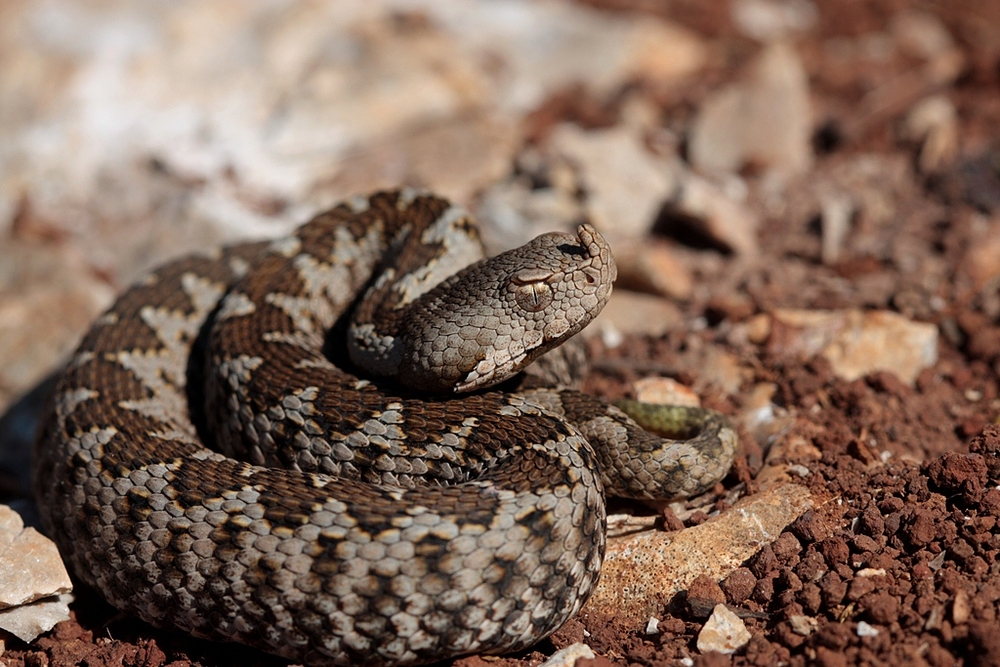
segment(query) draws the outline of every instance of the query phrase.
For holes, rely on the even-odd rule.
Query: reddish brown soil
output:
[[[864,116],[863,97],[875,86],[907,76],[915,65],[900,58],[864,62],[832,62],[822,44],[833,35],[854,36],[882,28],[907,3],[900,0],[818,0],[821,19],[808,37],[796,43],[807,66],[818,125],[816,166],[808,179],[824,178],[863,153],[882,157],[895,214],[888,226],[858,219],[843,254],[834,267],[821,264],[816,224],[797,216],[793,191],[785,215],[767,218],[759,238],[763,260],[740,272],[706,271],[696,297],[681,306],[689,317],[704,316],[710,325],[699,333],[676,332],[660,340],[630,338],[616,350],[596,350],[614,373],[597,371],[589,382],[592,390],[612,397],[647,368],[666,368],[686,383],[698,378],[692,347],[719,346],[753,370],[744,390],[763,382],[775,384],[774,402],[794,416],[793,433],[815,446],[821,457],[789,461],[808,467],[807,485],[828,502],[803,516],[719,585],[705,581],[662,611],[658,636],[583,615],[525,655],[499,659],[465,658],[455,665],[502,667],[537,665],[555,649],[584,639],[600,657],[577,665],[663,665],[691,656],[695,665],[1000,665],[1000,401],[1000,298],[996,284],[983,286],[970,271],[970,253],[985,240],[983,221],[1000,214],[1000,3],[969,0],[918,3],[941,19],[960,46],[967,62],[956,84],[946,91],[959,110],[959,157],[935,174],[920,174],[914,167],[919,146],[901,136],[899,128],[908,103]],[[885,308],[940,327],[939,361],[910,387],[886,373],[848,382],[835,378],[826,362],[788,359],[777,344],[759,346],[727,338],[734,322],[775,307]],[[158,631],[126,618],[85,592],[74,605],[75,618],[27,648],[9,647],[3,659],[10,666],[283,664],[277,660],[240,647],[220,646]],[[715,83],[727,80],[757,47],[734,32],[725,1],[590,0],[589,4],[613,11],[649,11],[687,25],[718,42],[725,56],[708,75],[682,89],[644,91],[661,109],[667,125],[683,122]],[[754,612],[745,621],[754,638],[737,656],[699,655],[694,642],[704,620],[702,599],[723,599],[734,608]],[[532,136],[543,136],[546,122],[569,117],[583,124],[615,124],[618,111],[571,90],[536,115]],[[764,445],[744,436],[745,453],[724,485],[730,488],[760,468]],[[747,395],[705,397],[707,404],[732,413],[740,408]],[[905,100],[933,92],[931,86],[917,77],[898,94]],[[793,619],[804,615],[817,621],[812,634],[797,633]],[[861,621],[877,630],[876,636],[858,636]]]

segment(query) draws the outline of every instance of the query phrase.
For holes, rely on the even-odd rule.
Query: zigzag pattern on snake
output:
[[[158,626],[177,628],[206,638],[241,642],[307,664],[418,664],[472,652],[499,653],[526,648],[560,627],[581,608],[597,581],[605,546],[604,494],[651,497],[696,493],[724,477],[734,455],[737,437],[722,417],[707,411],[687,411],[677,421],[699,433],[689,440],[666,440],[645,431],[619,410],[574,390],[537,388],[510,392],[489,389],[584,327],[604,305],[616,273],[609,246],[589,225],[574,234],[546,234],[528,245],[484,262],[474,225],[464,211],[433,195],[407,190],[357,198],[313,219],[287,238],[226,248],[211,257],[187,258],[166,265],[122,295],[85,337],[58,382],[36,446],[35,494],[46,526],[74,573],[114,605]]]

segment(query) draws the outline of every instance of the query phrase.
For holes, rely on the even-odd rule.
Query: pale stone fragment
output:
[[[659,405],[678,405],[692,407],[700,407],[700,399],[695,392],[671,378],[663,377],[649,377],[640,379],[633,383],[636,394],[636,399],[641,402]]]
[[[775,325],[782,325],[779,333],[772,327],[770,345],[780,346],[777,352],[808,358],[819,355],[827,359],[836,375],[849,382],[874,372],[885,371],[896,375],[901,381],[912,385],[921,371],[937,362],[938,328],[931,324],[913,321],[891,311],[840,310],[836,311],[785,309],[777,309],[772,314]]]
[[[725,654],[732,654],[750,641],[751,636],[742,620],[731,611],[723,604],[718,604],[698,635],[697,646],[702,653],[706,653],[714,651]]]
[[[585,609],[591,613],[607,615],[640,628],[675,595],[688,587],[695,578],[703,574],[719,582],[763,546],[774,541],[785,527],[814,505],[808,488],[794,484],[780,484],[738,502],[723,514],[697,526],[674,532],[644,531],[609,540],[600,580]]]
[[[732,0],[730,12],[735,26],[746,35],[761,42],[776,41],[806,31],[814,26],[819,16],[818,10],[812,0]]]
[[[813,633],[818,627],[818,622],[816,618],[803,615],[792,615],[789,620],[793,632],[802,636],[807,636]]]
[[[543,663],[538,667],[573,667],[579,659],[594,659],[596,656],[590,647],[585,644],[578,642],[557,651]]]
[[[758,250],[756,234],[759,223],[758,216],[748,207],[743,199],[746,185],[734,175],[727,183],[720,184],[692,173],[685,173],[677,190],[669,201],[665,212],[669,215],[682,217],[718,244],[739,254],[753,256]]]
[[[675,179],[668,163],[650,153],[644,145],[641,137],[630,129],[622,126],[601,130],[585,131],[575,125],[563,124],[556,128],[549,140],[549,149],[554,153],[565,156],[579,166],[586,194],[586,203],[590,219],[599,230],[612,236],[628,238],[642,237],[652,225],[660,208],[676,187]]]
[[[0,610],[71,591],[72,584],[54,543],[32,528],[24,528],[21,518],[14,510],[5,505],[0,505]]]
[[[874,637],[879,634],[879,630],[868,623],[864,621],[859,621],[856,631],[859,637]]]
[[[677,306],[669,301],[655,296],[616,289],[602,312],[582,333],[585,337],[601,335],[612,329],[620,334],[644,334],[652,336],[660,336],[682,325],[683,318]]]
[[[808,77],[796,51],[788,44],[777,42],[766,47],[751,65],[745,79],[720,89],[703,104],[692,126],[689,153],[693,165],[701,170],[735,172],[748,163],[771,168],[786,174],[802,173],[812,162],[811,136],[812,120],[809,99]]]
[[[0,611],[0,628],[27,643],[53,628],[56,624],[70,618],[69,605],[73,600],[73,594],[67,593],[55,597],[42,599],[32,603]]]
[[[19,514],[6,505],[0,505],[0,628],[27,642],[52,628],[56,623],[69,618],[68,605],[72,598],[72,584],[54,543],[32,528],[25,528]]]
[[[694,287],[694,279],[688,267],[682,262],[673,248],[666,244],[643,237],[631,243],[625,242],[616,244],[614,249],[619,275],[616,286],[650,293],[679,300],[686,300],[690,297]]]

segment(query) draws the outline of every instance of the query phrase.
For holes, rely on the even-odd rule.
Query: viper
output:
[[[305,664],[403,665],[424,663],[469,653],[502,653],[526,648],[553,632],[581,609],[599,577],[605,544],[605,494],[643,498],[689,495],[711,487],[727,473],[738,441],[730,423],[716,412],[679,407],[661,412],[674,439],[649,433],[621,410],[583,393],[523,379],[522,369],[581,330],[605,306],[617,273],[610,246],[591,226],[582,224],[575,234],[552,233],[485,260],[475,224],[463,209],[429,193],[407,189],[351,199],[275,241],[242,244],[168,263],[129,289],[96,321],[59,377],[36,443],[34,487],[44,525],[78,578],[99,591],[108,602],[151,623],[212,639],[241,642]]]

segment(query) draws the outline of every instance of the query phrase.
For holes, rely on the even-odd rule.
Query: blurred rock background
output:
[[[142,271],[169,257],[240,238],[277,235],[347,195],[406,184],[428,187],[466,204],[483,218],[492,251],[516,245],[536,233],[589,218],[614,240],[624,261],[624,285],[681,300],[700,299],[760,275],[760,240],[777,222],[796,231],[818,224],[818,233],[788,235],[787,254],[815,254],[829,267],[863,256],[906,255],[908,242],[892,229],[915,179],[944,170],[962,154],[982,154],[991,138],[983,129],[959,142],[960,92],[995,64],[997,23],[990,23],[992,3],[967,3],[968,14],[953,12],[960,38],[933,4],[916,8],[805,0],[651,3],[604,0],[589,3],[449,0],[437,2],[76,2],[9,0],[0,7],[0,354],[0,406],[32,387],[67,353],[89,320]],[[860,286],[830,285],[833,276],[811,275],[789,305],[813,305],[823,292],[864,289],[875,306],[894,288],[874,271],[858,270]],[[979,252],[968,275],[972,289],[995,279],[996,242]],[[919,261],[909,272],[924,274],[915,289],[932,292],[942,269]],[[715,306],[737,311],[769,305],[728,294]],[[901,149],[879,156],[865,151],[880,140]]]
[[[739,418],[747,450],[734,475],[743,485],[760,471],[767,450],[777,439],[802,475],[829,464],[814,488],[866,489],[871,481],[843,481],[863,466],[899,459],[920,461],[960,448],[1000,413],[1000,3],[996,0],[468,0],[134,1],[4,0],[0,6],[0,499],[26,510],[27,452],[45,382],[115,295],[160,261],[227,242],[279,235],[345,196],[412,184],[446,194],[478,214],[490,251],[504,250],[544,231],[591,220],[614,244],[622,277],[604,316],[587,331],[600,374],[589,388],[610,395],[644,392],[638,377],[669,375]],[[944,666],[976,632],[966,612],[941,621],[951,584],[930,593],[910,635],[879,611],[865,617],[893,632],[826,637],[794,655],[835,660],[838,645],[873,650],[879,665],[908,647]],[[757,646],[758,665],[785,659],[815,629],[843,628],[846,615],[806,582],[799,597],[777,598],[792,625],[770,628],[768,652]],[[766,608],[776,595],[760,582],[792,581],[798,552],[785,546],[759,558],[749,586],[728,585]],[[905,582],[925,559],[922,542],[896,564]],[[851,568],[825,554],[838,577],[822,593],[846,588]],[[670,526],[705,520],[700,510],[666,519]],[[982,591],[989,572],[971,572],[969,591]],[[896,558],[885,537],[875,533],[879,557]],[[784,543],[815,538],[808,522]],[[981,656],[1000,655],[983,632]],[[972,609],[984,615],[998,603],[991,597]],[[778,577],[775,554],[792,562]],[[664,626],[683,634],[684,622],[675,618]],[[687,656],[682,637],[671,650]]]

